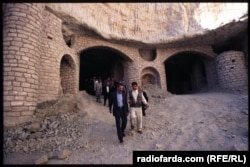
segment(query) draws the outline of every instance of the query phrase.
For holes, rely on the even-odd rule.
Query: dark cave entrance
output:
[[[99,76],[102,80],[104,82],[108,77],[112,77],[116,80],[121,80],[124,76],[124,70],[123,65],[122,63],[125,59],[123,55],[117,51],[111,48],[105,47],[93,47],[85,50],[81,52],[80,57],[79,88],[79,90],[86,90],[89,94],[93,94],[93,92],[89,91],[89,89],[90,83],[93,78],[93,77],[98,78]]]
[[[205,67],[204,62],[204,58],[200,55],[195,53],[189,52],[185,52],[183,53],[179,53],[171,57],[165,61],[165,66],[167,82],[167,90],[172,93],[175,94],[183,94],[194,93],[200,90],[207,85],[207,79]]]

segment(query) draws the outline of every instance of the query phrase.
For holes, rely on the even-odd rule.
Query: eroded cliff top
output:
[[[109,40],[124,41],[122,42],[147,44],[164,45],[173,43],[176,44],[180,43],[185,44],[185,41],[192,39],[193,43],[205,44],[209,44],[219,40],[223,40],[242,31],[247,28],[248,14],[248,3],[48,3],[46,6],[48,10],[56,15],[62,20],[64,36],[79,35],[94,35]]]

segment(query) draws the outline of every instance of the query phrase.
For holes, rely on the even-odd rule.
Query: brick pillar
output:
[[[4,75],[3,79],[4,93],[3,97],[4,101],[4,126],[7,127],[16,126],[19,124],[29,121],[33,114],[34,110],[36,106],[37,99],[38,79],[38,72],[40,52],[39,48],[40,46],[41,22],[41,14],[44,7],[38,4],[20,3],[8,3],[3,5],[3,49]]]
[[[217,56],[216,59],[216,64],[218,76],[218,79],[220,87],[225,88],[235,88],[247,86],[248,82],[248,77],[247,70],[246,66],[244,53],[239,51],[227,51],[229,52],[224,52]]]

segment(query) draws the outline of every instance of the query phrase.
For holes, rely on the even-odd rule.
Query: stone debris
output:
[[[88,149],[88,140],[84,143],[80,142],[82,138],[87,138],[85,132],[89,125],[87,112],[84,106],[88,105],[81,101],[80,97],[73,95],[67,94],[56,100],[46,101],[42,103],[38,104],[34,114],[33,119],[22,126],[10,129],[4,131],[4,154],[15,153],[25,153],[40,152],[44,154],[33,163],[38,164],[46,164],[49,160],[53,159],[57,159],[61,160],[67,158],[71,155],[71,151],[73,151],[81,148]],[[150,99],[150,103],[153,104],[159,100],[165,99],[172,95],[169,93],[163,93],[157,86],[153,85],[145,85],[145,89],[148,93]],[[126,134],[129,136],[135,136],[134,132]],[[92,150],[95,151],[101,151],[99,150]]]
[[[166,91],[162,91],[160,87],[156,85],[150,84],[148,84],[143,86],[145,91],[147,94],[149,98],[149,105],[152,104],[159,104],[166,103],[166,99],[165,102],[164,99],[170,98],[168,97],[175,96],[171,93]]]
[[[157,150],[161,150],[162,149],[162,145],[158,143],[157,142],[154,146],[154,149]]]
[[[41,127],[40,126],[40,122],[32,122],[31,124],[26,126],[25,129],[27,130],[31,133],[33,133],[39,131]]]
[[[43,155],[35,161],[35,164],[38,165],[43,164],[47,164],[48,162],[48,156],[47,155]]]
[[[67,150],[64,150],[59,152],[57,157],[59,158],[57,159],[63,159],[67,158],[71,155],[71,151]]]
[[[47,154],[45,154],[41,156],[35,160],[35,164],[47,164],[49,160],[55,159],[60,160],[66,159],[67,158],[71,156],[71,151],[66,149],[63,149],[65,150],[51,152]]]
[[[63,149],[67,148],[71,148],[73,150],[84,147],[77,139],[81,138],[84,134],[84,130],[87,126],[87,113],[84,109],[83,104],[78,100],[76,96],[66,94],[57,100],[47,101],[38,105],[34,115],[34,119],[24,125],[20,127],[9,129],[4,131],[4,143],[3,145],[5,154],[12,153],[25,153],[38,151],[41,152],[46,153],[63,150],[61,154],[57,155],[59,159],[63,159],[69,156],[71,154]],[[34,163],[39,164],[43,164],[47,161],[45,160],[55,156],[50,155],[47,158],[43,157],[40,158]]]
[[[57,156],[56,152],[51,152],[47,154],[49,160],[53,159],[57,159],[58,156]]]

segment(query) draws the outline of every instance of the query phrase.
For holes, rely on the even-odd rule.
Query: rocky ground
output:
[[[95,98],[84,91],[75,96],[71,95],[66,95],[57,100],[45,102],[38,105],[33,120],[19,128],[6,130],[4,132],[4,164],[111,164],[132,164],[132,156],[134,150],[209,150],[248,150],[248,96],[247,91],[236,90],[232,91],[220,90],[216,89],[193,94],[179,95],[175,95],[163,92],[159,89],[149,84],[145,89],[148,93],[150,100],[149,102],[150,106],[146,111],[147,115],[143,119],[143,134],[140,134],[130,129],[129,122],[125,133],[124,143],[120,144],[116,133],[115,120],[112,114],[109,113],[108,107],[100,103],[95,102]]]

